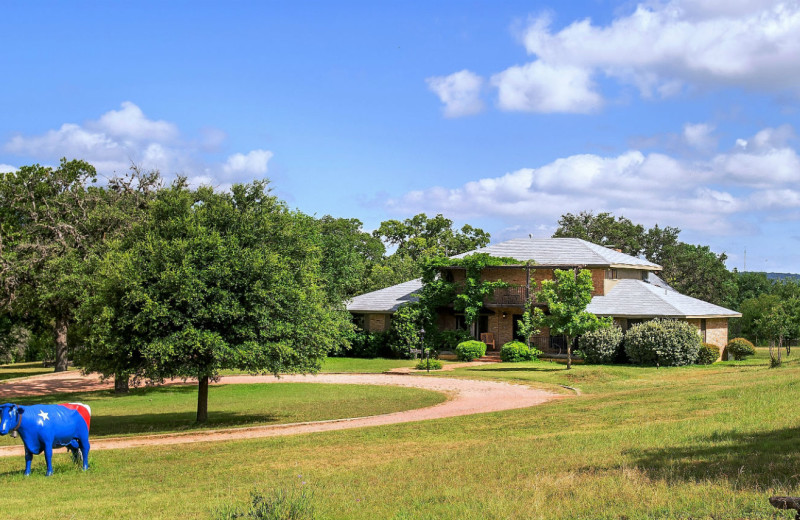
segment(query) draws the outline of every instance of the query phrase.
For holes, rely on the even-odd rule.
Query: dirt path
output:
[[[272,376],[235,376],[223,377],[218,384],[240,384],[290,382],[345,384],[389,385],[418,388],[446,393],[450,397],[447,401],[430,407],[367,417],[217,430],[177,434],[95,439],[91,443],[91,450],[127,448],[143,446],[181,444],[270,437],[402,423],[498,411],[534,406],[563,396],[525,386],[499,382],[399,374],[320,374],[312,376],[293,375],[276,378]],[[14,397],[66,392],[87,391],[112,388],[112,384],[93,376],[83,376],[73,372],[34,377],[0,385],[0,402],[12,401]],[[19,446],[0,447],[0,456],[23,455],[21,441]]]

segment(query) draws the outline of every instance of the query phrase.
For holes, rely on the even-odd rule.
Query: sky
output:
[[[678,226],[683,240],[727,253],[729,269],[800,273],[800,113],[800,1],[734,0],[588,1],[365,1],[153,2],[107,2],[0,2],[0,71],[0,172],[31,164],[57,165],[61,157],[85,159],[95,165],[103,178],[127,171],[131,164],[225,189],[234,183],[269,177],[273,192],[304,213],[361,219],[367,231],[387,220],[442,213],[460,226],[467,223],[490,231],[493,242],[524,236],[550,237],[563,213],[608,211],[645,225]]]

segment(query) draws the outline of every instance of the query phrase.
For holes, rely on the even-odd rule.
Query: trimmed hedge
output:
[[[697,358],[701,345],[701,341],[697,328],[686,322],[667,319],[657,319],[632,326],[625,335],[624,344],[625,350],[631,362],[635,364],[646,365],[679,366],[693,364]]]
[[[621,328],[617,326],[612,326],[594,330],[583,335],[578,339],[579,349],[586,363],[601,364],[605,364],[614,362],[619,354],[623,341],[624,336]]]
[[[702,365],[710,365],[716,362],[719,358],[720,354],[720,350],[718,346],[712,344],[706,343],[702,343],[698,353],[698,357],[695,364]]]
[[[734,338],[729,341],[726,347],[727,351],[734,355],[734,360],[743,360],[746,356],[755,355],[755,347],[750,341],[744,338]]]
[[[502,362],[516,362],[536,360],[543,353],[535,348],[530,348],[524,343],[517,341],[511,341],[504,344],[501,349],[500,355]]]
[[[486,352],[486,344],[480,341],[474,340],[469,340],[458,344],[455,349],[458,360],[465,361],[470,361],[484,356]]]

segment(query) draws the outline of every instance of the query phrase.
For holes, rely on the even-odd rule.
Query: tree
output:
[[[182,178],[169,188],[160,190],[149,208],[148,217],[101,259],[101,272],[111,275],[100,279],[90,309],[96,317],[89,330],[86,357],[107,355],[104,346],[130,357],[136,377],[156,382],[173,377],[198,379],[197,422],[208,420],[208,384],[224,369],[272,373],[317,372],[327,352],[336,345],[351,326],[342,308],[334,308],[323,290],[320,269],[322,242],[318,225],[312,217],[288,210],[283,203],[268,193],[267,180],[233,186],[230,193],[219,193],[208,187],[190,190]],[[127,350],[119,349],[123,340],[128,342]],[[101,364],[105,372],[112,367]]]
[[[736,276],[727,269],[724,262],[728,257],[723,253],[718,255],[712,252],[708,246],[692,245],[681,243],[666,249],[664,253],[662,277],[668,284],[681,293],[722,306],[735,306],[737,291]]]
[[[555,280],[545,280],[541,282],[541,291],[535,295],[538,302],[547,304],[548,310],[541,319],[542,325],[549,327],[551,335],[564,335],[567,343],[567,369],[571,369],[572,360],[571,356],[573,340],[578,336],[601,327],[611,326],[611,318],[599,318],[585,310],[591,300],[594,287],[590,270],[582,269],[578,271],[556,269],[554,273]]]
[[[769,340],[769,350],[771,361],[771,367],[779,367],[782,363],[782,357],[781,353],[784,341],[790,332],[790,319],[782,302],[778,302],[777,304],[773,305],[763,313],[760,317],[755,320],[755,325],[759,335]]]
[[[432,218],[428,218],[426,214],[421,213],[403,221],[391,220],[382,222],[380,227],[373,232],[373,236],[380,239],[397,248],[395,254],[402,256],[409,256],[417,262],[425,257],[452,256],[486,246],[489,242],[491,236],[481,229],[473,227],[467,224],[457,231],[452,229],[453,221],[439,214]]]
[[[322,243],[321,274],[326,290],[332,301],[340,303],[354,296],[369,291],[372,272],[376,264],[382,260],[386,248],[379,239],[362,230],[362,222],[356,219],[335,218],[330,216],[323,216],[318,222]]]
[[[51,328],[55,346],[55,371],[67,370],[68,339],[74,335],[75,310],[83,299],[87,280],[90,274],[90,259],[104,242],[136,221],[132,211],[141,206],[141,200],[159,180],[157,174],[144,174],[134,167],[128,176],[111,179],[105,188],[93,186],[97,176],[94,167],[84,161],[62,159],[58,168],[45,167],[38,165],[24,166],[15,172],[0,174],[0,305],[31,327]]]

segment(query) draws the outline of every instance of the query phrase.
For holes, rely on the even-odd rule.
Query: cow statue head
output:
[[[0,435],[6,435],[10,433],[14,436],[16,436],[16,430],[19,428],[24,410],[15,404],[8,403],[0,405]]]

